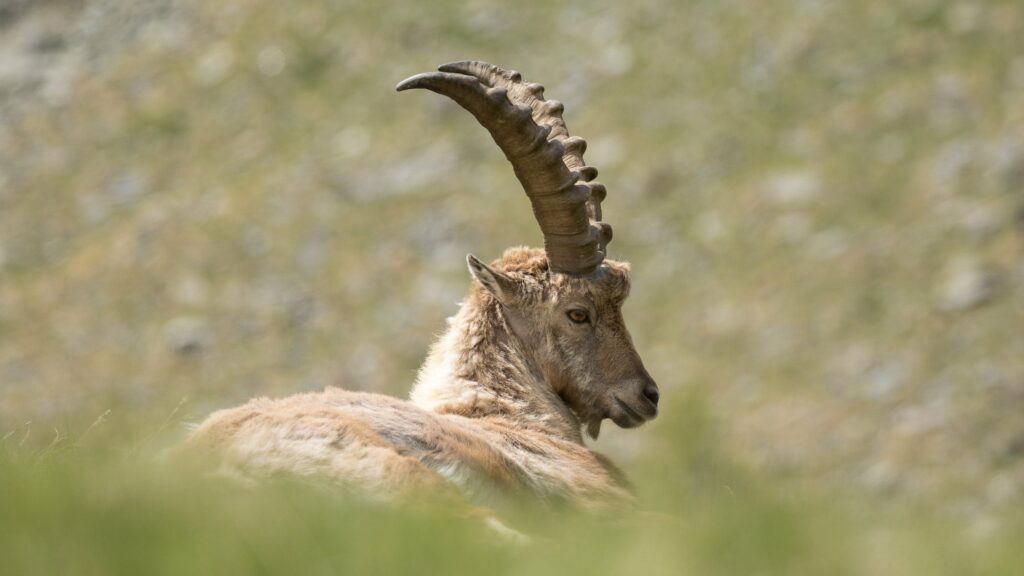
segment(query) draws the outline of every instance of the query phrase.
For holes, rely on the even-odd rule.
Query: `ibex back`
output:
[[[529,198],[544,237],[545,249],[512,248],[488,266],[470,254],[467,259],[474,282],[469,295],[423,364],[409,401],[334,388],[275,400],[260,398],[239,407],[216,412],[196,429],[184,447],[215,458],[222,471],[249,479],[282,473],[323,479],[384,497],[401,496],[427,489],[455,490],[474,501],[486,501],[490,495],[519,492],[544,501],[566,501],[592,509],[630,501],[623,477],[609,461],[584,446],[582,429],[596,439],[603,419],[632,428],[656,416],[659,392],[633,346],[620,309],[630,290],[629,265],[604,258],[612,229],[600,220],[605,188],[593,181],[598,171],[583,164],[584,140],[569,136],[561,116],[562,104],[543,98],[541,85],[522,82],[520,74],[477,61],[442,65],[439,72],[413,76],[398,85],[398,90],[425,88],[452,98],[475,116],[504,151]]]

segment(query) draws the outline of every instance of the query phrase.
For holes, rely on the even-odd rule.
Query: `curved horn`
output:
[[[519,72],[505,70],[483,62],[464,61],[441,65],[438,72],[420,74],[402,81],[397,87],[398,91],[416,88],[424,88],[449,97],[471,113],[487,129],[512,165],[515,173],[531,201],[534,213],[543,234],[545,247],[551,269],[563,273],[588,274],[601,264],[612,233],[610,225],[601,222],[601,202],[606,194],[604,186],[592,181],[598,171],[584,164],[582,156],[587,144],[582,138],[570,137],[561,115],[563,108],[561,103],[543,98],[543,85],[523,82]]]

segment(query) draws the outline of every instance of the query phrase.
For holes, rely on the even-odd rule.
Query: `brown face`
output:
[[[608,260],[588,276],[580,277],[549,272],[543,262],[543,251],[521,249],[517,251],[510,250],[494,268],[479,268],[470,259],[470,269],[483,286],[494,295],[508,312],[507,316],[513,329],[526,346],[534,352],[552,386],[587,426],[590,435],[596,437],[602,420],[608,418],[623,428],[634,428],[656,416],[659,394],[657,385],[645,369],[623,320],[621,308],[629,290],[628,264]]]

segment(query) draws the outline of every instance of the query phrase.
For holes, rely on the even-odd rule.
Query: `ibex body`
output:
[[[474,282],[470,293],[423,365],[409,401],[333,388],[278,400],[256,399],[245,405],[215,413],[194,432],[185,446],[217,458],[223,471],[250,478],[282,473],[321,478],[383,496],[399,496],[424,489],[453,489],[478,502],[495,493],[522,492],[546,501],[565,500],[586,507],[602,507],[630,500],[620,473],[605,458],[583,446],[583,427],[595,438],[606,417],[623,427],[634,427],[657,415],[658,390],[635,351],[620,311],[630,288],[628,264],[604,259],[611,228],[599,220],[604,188],[592,181],[597,171],[583,164],[584,141],[568,136],[558,102],[543,100],[540,85],[523,83],[518,74],[476,61],[443,65],[440,72],[412,77],[398,88],[427,88],[451,97],[477,117],[506,154],[531,201],[545,238],[545,250],[513,248],[489,266],[469,255],[468,262]]]

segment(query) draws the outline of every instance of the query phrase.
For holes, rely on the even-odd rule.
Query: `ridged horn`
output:
[[[584,165],[583,156],[587,143],[581,138],[570,136],[562,117],[563,105],[556,101],[543,99],[544,86],[523,81],[519,73],[478,61],[463,61],[441,65],[438,72],[418,74],[403,81],[395,88],[400,91],[419,87],[449,97],[472,114],[486,128],[512,165],[515,173],[530,200],[543,237],[550,268],[558,272],[585,275],[596,269],[605,258],[606,247],[612,236],[611,226],[601,221],[601,202],[606,194],[605,187],[593,181],[598,169]]]

